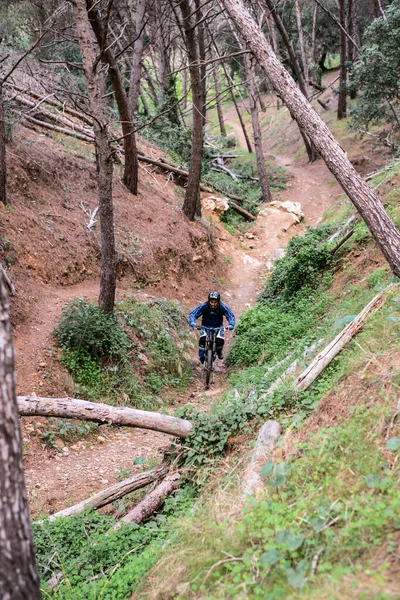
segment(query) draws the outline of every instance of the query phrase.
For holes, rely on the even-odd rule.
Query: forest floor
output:
[[[133,463],[139,457],[151,463],[159,462],[164,450],[170,443],[170,437],[155,432],[138,429],[99,427],[99,435],[90,435],[83,440],[67,447],[61,440],[54,440],[59,450],[42,448],[38,437],[45,420],[23,418],[24,464],[31,511],[33,515],[52,513],[75,503],[119,480],[143,469],[143,465]],[[315,226],[321,219],[327,208],[334,204],[342,192],[322,160],[307,165],[305,159],[297,159],[294,149],[291,154],[274,152],[274,156],[269,156],[275,166],[283,166],[291,177],[285,190],[276,195],[274,199],[295,201],[300,203],[305,216],[301,224],[294,224],[291,215],[275,208],[262,209],[255,223],[248,231],[251,235],[241,240],[229,234],[215,217],[215,238],[217,250],[225,259],[223,286],[223,301],[231,307],[237,317],[254,304],[270,260],[276,258],[277,250],[285,248],[290,238],[304,231],[307,226]],[[84,297],[88,300],[96,300],[98,295],[98,281],[85,280],[78,284],[61,286],[50,283],[38,290],[34,318],[15,328],[15,339],[18,392],[22,394],[40,394],[50,370],[58,367],[52,359],[53,346],[52,333],[65,303],[77,297]],[[223,391],[225,384],[225,366],[218,363],[215,384],[209,392],[204,391],[200,368],[195,368],[198,376],[187,393],[178,395],[176,404],[190,403],[204,406]],[[231,107],[226,113],[226,121],[238,135],[240,143],[244,143]],[[193,292],[188,281],[181,290],[187,301],[192,301]],[[171,298],[171,290],[158,287],[157,294]],[[199,302],[204,300],[209,290],[206,286]],[[121,289],[116,294],[122,298],[127,290]]]

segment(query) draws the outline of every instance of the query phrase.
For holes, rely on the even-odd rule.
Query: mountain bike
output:
[[[214,363],[216,357],[217,351],[217,346],[216,342],[218,333],[221,329],[220,327],[212,328],[214,327],[196,326],[195,328],[198,330],[204,330],[206,335],[205,348],[205,359],[203,365],[203,369],[206,389],[209,389],[210,382],[213,383]],[[224,327],[223,330],[228,330],[229,328]]]

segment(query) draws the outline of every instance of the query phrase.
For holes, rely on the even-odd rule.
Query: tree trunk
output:
[[[186,67],[183,71],[182,77],[183,81],[182,83],[183,91],[182,106],[182,110],[185,111],[187,107],[188,81],[188,71]]]
[[[311,43],[311,59],[313,66],[313,72],[312,76],[315,82],[317,79],[316,72],[317,62],[315,49],[316,45],[316,30],[318,11],[318,7],[317,3],[314,7],[313,12],[312,32]]]
[[[3,87],[0,81],[0,202],[7,206],[7,199],[6,176],[6,162],[5,121],[4,107],[3,92]]]
[[[219,124],[220,132],[222,137],[226,137],[227,134],[224,122],[223,114],[221,106],[220,97],[219,71],[219,65],[214,65],[213,70],[214,87],[215,91],[216,99],[216,105]]]
[[[368,315],[380,309],[384,302],[388,291],[393,288],[393,283],[373,298],[363,310],[358,314],[356,318],[345,327],[328,346],[323,349],[315,358],[312,362],[297,378],[293,384],[293,388],[304,391],[310,387],[310,386],[325,368],[337,355],[344,347],[359,331]]]
[[[297,87],[290,75],[283,67],[274,54],[271,47],[240,0],[222,0],[223,4],[236,24],[241,34],[270,80],[274,88],[280,95],[299,124],[315,145],[328,167],[351,200],[364,220],[389,263],[395,275],[400,277],[400,233],[385,211],[379,199],[353,167],[344,151],[335,139],[329,129]]]
[[[292,68],[295,73],[299,87],[304,96],[308,99],[307,89],[302,72],[292,45],[284,25],[277,11],[273,0],[266,0],[266,4],[270,11],[287,50]],[[314,162],[318,158],[318,154],[302,129],[300,124],[298,122],[299,129],[302,136],[308,157],[310,162]]]
[[[187,438],[193,425],[187,420],[154,412],[145,411],[124,407],[115,407],[105,404],[71,398],[43,398],[35,396],[18,396],[17,401],[20,416],[42,416],[86,420],[104,424],[104,423],[128,427],[134,427],[162,432],[176,437]]]
[[[110,67],[108,72],[113,89],[118,108],[123,137],[125,159],[123,179],[123,183],[133,195],[137,195],[138,183],[138,166],[136,142],[132,121],[132,115],[122,79],[120,74],[118,65],[112,50],[107,45],[107,32],[105,31],[95,4],[95,0],[86,0],[86,4],[88,9],[89,20],[96,37],[102,55],[103,61]]]
[[[153,79],[147,68],[145,63],[142,64],[142,69],[145,75],[145,79],[148,85],[148,88],[149,94],[152,100],[155,107],[157,107],[158,101],[157,92],[154,83]]]
[[[0,281],[0,411],[0,571],[0,599],[5,600],[40,599],[39,581],[34,552],[22,461],[22,445],[15,391],[14,354],[9,316],[9,304],[4,280],[1,276]]]
[[[50,516],[48,520],[52,521],[59,517],[68,517],[83,513],[85,510],[96,509],[107,505],[124,496],[144,487],[166,475],[168,468],[165,464],[161,464],[148,471],[134,475],[101,491],[73,506],[62,510]]]
[[[346,0],[338,0],[339,16],[339,21],[341,26],[340,31],[340,78],[338,102],[337,118],[342,119],[346,117],[347,113],[347,68],[346,64],[347,56],[347,40],[345,32],[346,30],[346,15],[345,4]]]
[[[191,79],[192,101],[193,108],[192,113],[192,123],[191,156],[189,174],[183,208],[184,213],[192,222],[199,211],[201,167],[203,146],[203,130],[204,116],[203,112],[204,108],[201,77],[199,66],[199,55],[195,33],[194,25],[191,18],[192,10],[189,0],[181,0],[179,4],[182,15],[183,26],[185,37],[185,42],[188,54],[190,78]]]
[[[357,19],[357,0],[348,0],[347,29],[351,38],[358,42],[357,45],[359,45],[359,39]],[[355,45],[347,38],[346,42],[347,44],[347,61],[353,64],[357,57],[356,49]],[[352,89],[350,93],[350,98],[355,99],[357,95],[356,89]]]
[[[146,4],[146,0],[137,0],[136,9],[136,22],[135,33],[136,37],[133,46],[131,62],[130,88],[129,91],[129,105],[132,118],[136,113],[140,88],[141,64],[143,50],[144,31],[143,29]]]
[[[296,17],[298,33],[300,54],[302,63],[303,77],[304,77],[306,88],[309,77],[307,57],[306,54],[303,32],[300,4],[299,5],[299,0],[295,0]]]
[[[254,141],[254,145],[260,186],[262,194],[263,200],[266,203],[271,201],[271,196],[262,145],[262,137],[258,114],[257,101],[257,92],[255,82],[255,75],[250,56],[247,53],[244,58],[245,63],[246,79],[248,84],[250,108],[251,113]]]
[[[150,110],[146,99],[145,93],[141,91],[139,94],[143,107],[144,113],[147,118],[150,118],[151,116]]]
[[[272,451],[282,431],[281,425],[277,421],[270,420],[265,422],[259,431],[254,449],[253,450],[250,463],[245,472],[243,484],[243,493],[242,497],[244,501],[250,496],[255,496],[257,492],[265,488],[265,483],[262,479],[260,473],[263,466],[272,453]]]
[[[122,518],[120,522],[116,524],[115,529],[119,527],[121,522],[128,523],[140,523],[153,514],[157,509],[161,507],[164,502],[166,497],[176,490],[179,485],[180,479],[180,473],[175,473],[168,476],[151,492],[146,495],[143,500]]]
[[[236,113],[238,117],[243,133],[249,154],[253,152],[249,137],[246,130],[244,122],[237,103],[234,92],[232,88],[233,84],[233,81],[223,61],[221,63],[225,76],[230,92],[231,97],[235,107]],[[216,43],[213,35],[209,27],[208,32],[217,56],[220,57],[219,49]]]
[[[112,312],[114,308],[116,283],[116,260],[113,217],[112,183],[113,171],[112,153],[108,137],[108,124],[104,102],[104,83],[97,67],[96,54],[91,39],[91,29],[85,0],[76,0],[74,7],[76,24],[82,58],[82,62],[86,80],[90,107],[93,117],[95,141],[100,222],[101,230],[101,268],[99,306],[102,311],[106,313]]]

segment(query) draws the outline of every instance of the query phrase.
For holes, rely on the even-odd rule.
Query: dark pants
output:
[[[221,358],[222,354],[222,349],[224,345],[223,328],[222,325],[217,335],[216,340],[216,348],[218,357]],[[199,339],[199,358],[201,361],[204,360],[205,352],[206,335],[203,329]]]

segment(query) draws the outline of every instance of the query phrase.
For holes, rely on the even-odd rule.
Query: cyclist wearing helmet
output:
[[[225,316],[229,324],[229,329],[233,330],[235,323],[235,317],[230,308],[220,301],[220,294],[216,291],[209,292],[208,301],[196,307],[189,315],[189,323],[191,328],[194,329],[195,321],[202,316],[202,326],[207,327],[220,328],[216,340],[218,358],[222,360],[223,356],[222,351],[224,343],[223,330],[223,317]],[[203,364],[205,357],[205,347],[206,335],[204,329],[202,329],[199,340],[199,359]]]

